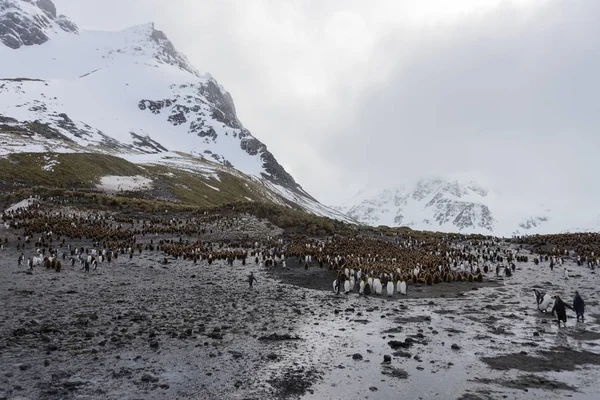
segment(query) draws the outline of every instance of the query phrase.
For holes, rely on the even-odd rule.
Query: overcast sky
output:
[[[115,30],[154,21],[201,72],[209,72],[233,95],[241,122],[266,144],[284,166],[307,191],[326,204],[336,204],[365,186],[392,187],[428,175],[472,176],[492,190],[508,195],[519,193],[546,204],[566,204],[576,199],[595,204],[600,193],[600,56],[600,1],[502,0],[326,0],[55,0],[59,12],[68,15],[84,29]]]

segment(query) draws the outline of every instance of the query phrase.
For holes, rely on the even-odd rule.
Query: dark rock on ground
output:
[[[284,334],[272,333],[272,334],[264,336],[260,336],[258,340],[263,341],[283,341],[296,340],[300,340],[300,338],[296,336],[292,336],[288,334]]]
[[[407,379],[409,374],[405,371],[401,369],[390,366],[383,366],[381,371],[383,375],[385,375],[396,378],[403,379]]]

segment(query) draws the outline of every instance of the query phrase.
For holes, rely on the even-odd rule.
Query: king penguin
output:
[[[543,312],[547,312],[547,310],[554,302],[552,298],[549,294],[544,294],[539,304],[538,305],[538,310]]]
[[[387,292],[387,296],[389,297],[393,296],[394,289],[394,285],[392,280],[388,281],[386,290]]]
[[[577,321],[582,320],[580,321],[584,321],[584,318],[585,304],[578,291],[576,291],[573,303],[573,309],[575,310],[577,317]]]
[[[552,308],[552,312],[557,318],[557,322],[560,329],[560,322],[562,321],[563,322],[565,327],[566,327],[567,318],[566,309],[567,308],[573,309],[571,305],[567,304],[566,304],[558,295],[554,296],[555,300],[553,310]]]
[[[534,300],[536,303],[536,304],[538,307],[538,309],[543,297],[543,295],[538,290],[534,288],[533,290],[534,294]]]
[[[379,278],[376,278],[373,280],[373,284],[376,296],[377,295],[382,295],[382,292],[383,288],[381,282]]]
[[[371,293],[371,285],[367,282],[366,284],[365,282],[364,290],[364,294],[366,295],[370,295]]]

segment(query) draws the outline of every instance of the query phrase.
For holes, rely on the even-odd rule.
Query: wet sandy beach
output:
[[[262,268],[254,264],[228,266],[223,262],[205,263],[171,259],[163,266],[163,253],[155,251],[103,264],[88,274],[67,265],[60,274],[37,266],[31,275],[17,265],[18,253],[12,242],[0,254],[0,399],[161,399],[165,398],[200,399],[383,399],[387,398],[432,399],[596,399],[600,386],[600,332],[598,302],[598,274],[567,261],[572,277],[565,281],[559,268],[551,272],[548,266],[519,262],[514,276],[497,279],[489,273],[483,283],[455,283],[409,288],[407,296],[384,297],[334,294],[331,288],[332,272],[314,265],[308,270],[290,261],[285,271]],[[579,290],[588,305],[586,323],[577,323],[571,311],[567,328],[558,328],[550,315],[536,311],[532,291],[534,287],[559,295],[570,303],[574,290]],[[245,278],[253,270],[258,283],[250,290]]]

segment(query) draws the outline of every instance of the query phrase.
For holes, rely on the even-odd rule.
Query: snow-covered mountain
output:
[[[262,184],[272,195],[273,201],[302,208],[316,214],[342,219],[346,217],[322,205],[308,194],[279,163],[265,145],[251,134],[238,119],[232,97],[211,75],[199,73],[183,54],[179,53],[164,33],[156,29],[152,23],[117,32],[85,31],[57,11],[51,0],[0,0],[0,155],[23,151],[86,152],[108,153],[132,160],[142,159],[146,162],[160,163],[169,155],[178,152],[239,172]],[[33,147],[26,143],[37,143]]]
[[[500,236],[505,236],[584,231],[600,231],[600,217],[590,219],[585,217],[580,218],[572,213],[559,213],[540,205],[531,206],[515,205],[514,200],[495,193],[473,181],[462,181],[437,178],[421,179],[414,184],[381,190],[364,190],[342,204],[333,208],[360,222],[374,226],[382,225],[394,227],[405,226],[414,229],[447,232],[476,233]]]

